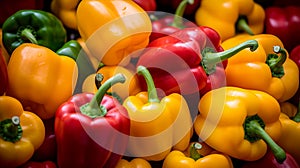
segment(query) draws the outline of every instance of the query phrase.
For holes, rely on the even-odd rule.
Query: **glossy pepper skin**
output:
[[[137,73],[145,78],[148,86],[147,91],[139,92],[137,95],[131,96],[124,100],[123,105],[127,110],[128,112],[131,124],[130,131],[130,135],[139,139],[135,140],[129,141],[127,151],[134,157],[140,157],[146,159],[146,160],[157,161],[163,160],[172,148],[182,151],[188,147],[190,139],[192,135],[192,122],[189,109],[184,97],[176,93],[163,97],[159,100],[153,80],[150,73],[145,66],[137,66]]]
[[[196,12],[195,16],[195,20],[198,25],[202,26],[206,26],[210,27],[214,29],[220,34],[222,41],[232,37],[241,32],[246,32],[250,34],[259,34],[263,32],[264,28],[264,24],[265,12],[263,8],[252,0],[202,0],[200,6]]]
[[[294,47],[300,43],[300,36],[298,32],[300,27],[300,6],[287,6],[283,7],[277,6],[270,6],[265,9],[266,18],[265,19],[265,33],[270,34],[272,34],[280,38],[285,48],[289,51],[291,51]]]
[[[117,164],[115,168],[152,168],[151,164],[146,160],[142,158],[135,158],[129,161],[125,160],[126,159],[121,159]]]
[[[121,82],[121,83],[125,81],[125,76],[118,74],[108,80],[101,86],[96,94],[88,93],[80,93],[73,96],[67,101],[60,106],[57,110],[55,118],[55,133],[58,147],[57,158],[58,167],[64,168],[75,167],[73,168],[88,167],[100,167],[98,168],[107,167],[114,167],[121,158],[122,155],[125,150],[129,133],[130,125],[127,110],[114,98],[106,94],[107,89],[112,85]]]
[[[212,90],[203,96],[200,100],[198,107],[200,114],[195,118],[194,127],[195,131],[202,140],[217,151],[227,154],[235,158],[247,161],[254,161],[263,157],[267,151],[267,147],[271,148],[278,162],[282,163],[286,158],[285,151],[275,143],[280,138],[282,127],[279,119],[280,113],[280,106],[277,100],[267,93],[255,90],[248,90],[236,87],[225,87]],[[219,106],[212,106],[215,104],[219,104]]]
[[[278,101],[283,102],[291,98],[295,94],[298,89],[299,83],[299,71],[297,66],[295,62],[290,59],[287,51],[283,47],[281,40],[277,37],[273,35],[269,34],[263,34],[251,36],[251,35],[244,34],[236,36],[225,41],[221,44],[224,49],[229,48],[235,45],[244,41],[254,39],[258,41],[259,45],[256,51],[250,53],[250,50],[244,50],[237,54],[233,57],[229,59],[227,66],[225,70],[226,74],[227,85],[232,86],[241,87],[247,89],[254,89],[266,92],[275,97]]]
[[[216,151],[211,148],[206,144],[204,142],[198,143],[200,142],[192,142],[187,150],[183,152],[176,150],[171,151],[166,158],[163,163],[163,164],[162,168],[181,168],[186,167],[184,168],[216,167],[229,168],[233,168],[233,165],[230,157],[229,156]]]
[[[251,162],[247,162],[241,167],[244,168],[249,168],[260,167],[277,168],[299,168],[299,166],[295,159],[288,153],[286,151],[286,160],[282,163],[278,163],[278,162],[275,158],[273,154],[269,149],[264,156],[264,157],[258,160]]]
[[[121,84],[117,84],[111,87],[108,91],[108,93],[117,93],[120,98],[121,98],[121,102],[127,98],[128,96],[132,96],[137,94],[141,91],[141,87],[139,86],[139,82],[138,78],[133,71],[121,66],[110,66],[102,65],[98,68],[97,72],[90,75],[85,79],[83,84],[82,89],[84,92],[88,92],[95,93],[101,85],[104,82],[116,74],[121,73],[126,77],[126,81],[125,82]],[[96,81],[99,79],[96,79],[97,74],[101,74],[104,78],[99,81]]]
[[[87,47],[94,57],[106,65],[116,65],[120,64],[124,65],[128,64],[132,53],[145,48],[148,44],[152,28],[150,19],[145,10],[144,10],[132,0],[89,0],[87,1],[81,1],[78,6],[77,11],[77,16],[78,30]],[[101,43],[99,43],[99,38],[101,39]]]
[[[145,11],[156,11],[157,7],[157,5],[156,0],[149,0],[145,1],[141,0],[133,0],[133,1],[143,8]]]
[[[77,69],[76,62],[69,57],[65,56],[60,56],[48,48],[30,43],[25,43],[17,47],[11,56],[8,66],[8,75],[12,77],[9,78],[9,87],[7,94],[20,100],[25,109],[29,109],[43,119],[48,119],[54,117],[56,110],[61,103],[65,102],[68,98],[72,96],[74,88],[76,83],[78,70]]]
[[[283,102],[285,103],[281,103],[281,110],[282,112],[280,116],[280,120],[282,124],[282,134],[278,140],[278,144],[289,153],[293,156],[299,165],[300,165],[300,153],[299,149],[300,147],[299,142],[300,138],[299,134],[300,130],[300,119],[299,107],[298,107],[288,102]]]
[[[1,52],[1,47],[0,50],[0,79],[1,83],[0,90],[0,96],[4,94],[7,91],[8,87],[8,78],[7,65],[4,57]]]
[[[156,87],[162,89],[165,93],[167,95],[171,93],[179,93],[185,95],[200,92],[203,94],[214,87],[216,88],[224,85],[225,78],[224,71],[224,66],[226,66],[226,59],[234,55],[241,50],[249,47],[251,50],[255,50],[257,46],[257,42],[254,40],[238,45],[226,51],[218,52],[223,49],[219,45],[218,35],[212,29],[203,27],[194,27],[192,28],[185,28],[169,35],[157,39],[151,42],[139,58],[137,65],[146,66],[152,74]],[[145,82],[141,78],[141,88],[146,88]],[[171,65],[168,60],[173,60]]]
[[[2,28],[2,38],[3,44],[8,53],[8,54],[12,54],[13,51],[19,46],[24,43],[30,42],[36,44],[46,47],[54,51],[58,50],[66,41],[66,31],[61,22],[58,18],[51,13],[45,11],[39,10],[28,10],[24,9],[18,11],[12,15],[3,23]]]
[[[50,161],[38,162],[33,161],[29,161],[23,165],[17,168],[57,168],[56,164],[54,162]]]
[[[300,68],[300,44],[298,45],[292,49],[289,53],[290,53],[289,58],[295,62],[297,65],[299,70]],[[300,96],[300,88],[298,88],[298,89],[294,96],[290,99],[289,98],[289,102],[291,102],[295,105],[297,106],[299,104]],[[299,74],[299,79],[300,77],[300,72]]]
[[[0,96],[0,151],[0,165],[7,168],[20,166],[22,164],[28,161],[34,153],[34,152],[43,142],[45,134],[45,128],[43,123],[41,119],[37,115],[33,113],[28,111],[24,111],[21,103],[16,99],[12,97],[8,96]]]

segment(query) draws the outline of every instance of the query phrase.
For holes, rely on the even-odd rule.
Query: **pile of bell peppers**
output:
[[[278,168],[283,167],[300,168],[300,89],[299,84],[300,72],[300,5],[299,1],[261,0],[187,0],[165,1],[151,0],[147,1],[135,0],[48,0],[41,2],[36,0],[16,1],[0,1],[0,39],[0,167],[17,168],[41,167],[62,168],[77,167],[124,168],[226,167],[231,168],[270,167]]]

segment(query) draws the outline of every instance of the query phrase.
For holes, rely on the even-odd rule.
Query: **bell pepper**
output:
[[[16,12],[23,9],[36,9],[41,10],[44,8],[45,2],[46,1],[34,0],[21,0],[23,1],[17,0],[3,0],[2,2],[1,0],[0,13],[0,25],[2,25],[5,21],[5,20]]]
[[[132,0],[136,3],[146,11],[153,12],[151,11],[156,11],[157,6],[156,1],[157,0],[149,0],[145,1],[141,0]]]
[[[77,30],[76,12],[78,4],[79,4],[81,0],[52,0],[50,6],[51,12],[57,16],[62,22],[65,26],[72,29]]]
[[[280,38],[285,48],[290,52],[294,47],[300,43],[300,36],[298,32],[300,28],[300,6],[288,6],[284,7],[274,6],[270,6],[265,9],[266,18],[265,19],[265,33],[270,34],[272,34]]]
[[[233,168],[233,164],[230,157],[227,155],[218,152],[209,147],[208,145],[203,142],[192,142],[189,148],[184,152],[183,152],[176,150],[170,152],[163,162],[163,164],[162,168],[169,168],[198,167],[212,167]]]
[[[16,167],[28,161],[34,153],[34,152],[43,142],[45,134],[45,129],[44,125],[42,121],[38,116],[33,113],[28,111],[24,111],[21,103],[16,99],[12,97],[8,96],[0,96],[0,158],[0,163],[1,167]]]
[[[259,46],[255,52],[251,52],[251,54],[249,50],[244,50],[236,54],[235,56],[228,59],[228,63],[225,70],[227,85],[230,86],[242,87],[242,88],[259,90],[266,92],[275,97],[278,101],[283,102],[291,98],[296,92],[298,88],[299,84],[299,71],[296,63],[289,58],[288,53],[283,47],[281,40],[277,37],[273,35],[269,34],[263,34],[251,36],[252,35],[243,34],[229,39],[225,41],[221,44],[224,50],[244,41],[253,39],[258,40]]]
[[[35,151],[31,159],[31,161],[38,162],[42,162],[51,161],[55,162],[56,161],[57,153],[57,148],[56,137],[54,131],[54,117],[51,118],[43,121],[45,129],[45,137],[43,142],[41,146],[37,149]]]
[[[38,162],[32,161],[30,161],[19,167],[20,168],[57,168],[56,164],[55,163],[51,161]]]
[[[124,159],[119,160],[119,161],[116,166],[115,168],[152,168],[151,164],[146,160],[142,158],[135,158],[133,159],[129,161],[128,161]]]
[[[4,94],[7,91],[9,83],[8,85],[8,78],[7,65],[5,60],[4,57],[1,52],[1,47],[0,49],[0,79],[1,83],[0,90],[0,96]]]
[[[152,32],[150,36],[150,42],[160,37],[166,36],[171,34],[178,30],[182,29],[186,27],[196,27],[196,25],[192,22],[185,19],[183,17],[184,12],[188,4],[193,4],[195,0],[182,0],[178,6],[176,10],[174,15],[166,14],[158,12],[154,13],[150,13],[150,18],[152,18]],[[155,15],[164,15],[163,17],[159,17]]]
[[[39,10],[24,10],[26,9],[18,11],[12,15],[3,23],[2,28],[2,38],[3,44],[8,53],[9,54],[13,54],[12,53],[17,47],[23,43],[29,42],[43,46],[44,46],[54,51],[58,50],[66,41],[66,31],[63,26],[60,20],[55,16],[51,13],[45,11]]]
[[[138,78],[135,74],[135,73],[130,70],[125,68],[126,67],[118,66],[109,66],[102,64],[98,68],[97,72],[90,75],[84,80],[82,88],[83,92],[88,92],[95,93],[101,85],[104,82],[113,76],[118,73],[122,73],[126,78],[126,81],[122,84],[117,84],[111,87],[108,91],[108,93],[117,93],[117,95],[121,98],[121,102],[129,96],[135,95],[141,91]],[[97,74],[102,74],[103,78],[99,81],[97,81]]]
[[[130,96],[124,100],[123,105],[127,110],[130,120],[130,136],[134,138],[129,139],[127,150],[131,157],[141,157],[147,160],[154,161],[159,161],[164,159],[171,150],[173,148],[182,151],[188,147],[192,133],[192,122],[189,109],[184,97],[176,93],[166,96],[162,98],[158,98],[157,92],[150,72],[143,66],[137,66],[137,73],[145,78],[148,87],[146,91],[140,92],[134,96]]]
[[[149,42],[149,38],[152,28],[150,19],[147,13],[138,5],[134,1],[128,0],[90,0],[88,1],[81,1],[78,6],[77,11],[77,16],[78,30],[87,47],[93,56],[106,65],[116,65],[121,64],[126,66],[129,62],[131,57],[135,51],[139,51],[147,46]]]
[[[252,35],[255,34],[259,34],[263,32],[264,28],[265,11],[260,5],[251,0],[202,0],[200,6],[195,14],[195,20],[198,25],[210,27],[214,29],[220,34],[222,41],[232,37],[242,32],[246,32]]]
[[[12,77],[9,78],[9,86],[7,94],[20,100],[26,110],[27,109],[35,113],[43,119],[48,119],[54,117],[56,110],[60,104],[67,100],[72,95],[76,83],[78,70],[76,64],[76,62],[69,57],[65,56],[60,56],[48,48],[46,47],[30,43],[25,43],[17,47],[11,56],[8,66],[8,75]]]
[[[297,65],[298,69],[300,69],[300,44],[298,45],[291,50],[290,53],[289,58],[294,61]],[[300,91],[299,87],[296,93],[295,93],[293,97],[288,100],[290,102],[297,106],[298,106],[300,99]],[[300,72],[299,74],[299,79],[300,77]]]
[[[273,97],[265,92],[254,90],[249,90],[236,87],[227,86],[209,91],[201,98],[198,105],[199,113],[195,119],[194,126],[195,131],[199,138],[216,150],[237,159],[248,161],[254,161],[263,157],[266,153],[269,146],[272,151],[277,161],[281,164],[286,158],[285,151],[280,146],[275,143],[279,138],[281,134],[281,123],[279,119],[280,113],[280,106],[277,100]]]
[[[300,146],[299,142],[300,138],[299,133],[300,135],[300,117],[299,106],[298,108],[294,105],[288,102],[285,102],[281,104],[281,110],[282,112],[280,116],[280,120],[282,125],[282,134],[278,140],[278,144],[289,153],[293,156],[299,165],[300,165],[300,152],[299,150]]]
[[[299,168],[299,166],[296,161],[290,154],[286,152],[286,160],[282,163],[278,163],[278,162],[274,157],[273,153],[269,150],[268,150],[264,157],[258,160],[250,162],[246,162],[242,167],[243,168],[263,167],[276,168]]]
[[[192,28],[186,28],[178,31],[168,36],[159,38],[151,42],[139,58],[137,65],[146,66],[151,73],[153,77],[156,87],[162,89],[165,93],[167,95],[171,93],[179,93],[183,95],[197,93],[203,89],[207,92],[210,88],[224,86],[225,79],[223,61],[234,55],[241,50],[247,48],[251,48],[251,50],[255,50],[257,46],[257,42],[255,40],[249,41],[234,47],[231,49],[226,51],[218,52],[219,48],[215,48],[215,41],[210,41],[207,37],[206,32],[201,28],[196,27]],[[140,82],[142,89],[146,88],[144,80],[140,78]],[[219,41],[216,40],[218,46]],[[170,60],[172,60],[172,64],[170,64]],[[211,83],[210,80],[214,80]]]
[[[55,132],[57,143],[57,161],[58,167],[64,168],[74,167],[72,168],[91,167],[102,167],[114,167],[121,158],[125,151],[130,127],[130,123],[127,111],[116,99],[106,94],[107,90],[113,85],[117,83],[124,83],[125,77],[121,74],[117,74],[105,82],[99,89],[96,94],[88,93],[80,93],[73,96],[59,107],[57,110],[55,118]]]

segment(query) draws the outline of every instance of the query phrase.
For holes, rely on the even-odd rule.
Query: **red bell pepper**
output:
[[[125,83],[125,77],[121,74],[117,74],[101,85],[95,95],[91,93],[79,93],[71,97],[68,101],[64,103],[57,109],[55,121],[55,131],[57,143],[57,163],[59,168],[80,168],[84,167],[103,168],[114,167],[121,158],[125,151],[128,140],[128,136],[130,132],[130,122],[127,110],[113,97],[106,94],[107,90],[113,85],[117,83]]]
[[[290,53],[289,58],[294,61],[297,65],[299,70],[300,70],[300,44],[298,45],[292,49]],[[299,87],[297,91],[294,95],[289,101],[295,105],[298,106],[300,99],[300,89]],[[299,74],[299,79],[300,77],[300,72]]]
[[[56,161],[57,153],[57,147],[56,138],[54,130],[54,116],[53,118],[44,120],[43,121],[45,128],[45,138],[43,144],[36,150],[35,150],[34,154],[31,159],[33,161],[48,161],[46,160],[52,161]]]
[[[42,10],[44,7],[44,5],[45,1],[43,0],[1,0],[0,11],[0,25],[2,25],[6,19],[19,10],[24,9],[38,9]]]
[[[265,10],[266,17],[265,18],[265,33],[275,35],[280,38],[283,43],[286,50],[290,52],[296,45],[300,44],[300,36],[299,32],[300,26],[300,6],[288,6],[284,7],[270,6],[272,7],[267,7]]]
[[[210,90],[208,88],[224,86],[223,78],[214,78],[220,75],[220,71],[224,76],[224,68],[222,62],[245,48],[249,48],[253,51],[259,46],[256,40],[247,41],[229,50],[220,52],[215,52],[216,48],[215,46],[218,41],[210,41],[209,37],[207,38],[207,33],[197,26],[196,28],[186,28],[178,31],[170,35],[159,38],[151,42],[138,59],[137,66],[141,65],[147,67],[152,75],[156,87],[162,89],[165,93],[167,95],[171,93],[179,93],[184,95],[196,93],[203,89]],[[143,78],[139,78],[141,82],[141,87],[146,90],[146,85]],[[206,75],[213,75],[213,78],[209,77]],[[212,39],[216,39],[213,36]]]
[[[180,4],[178,6],[176,10],[175,15],[172,15],[168,13],[155,12],[155,13],[150,14],[150,18],[152,19],[152,32],[150,36],[150,42],[160,37],[162,37],[173,33],[176,31],[186,27],[193,27],[197,26],[194,23],[183,18],[183,14],[188,4],[193,4],[195,0],[182,0]],[[157,18],[156,14],[157,15],[163,15],[158,18]]]
[[[8,78],[7,65],[3,55],[2,56],[1,47],[0,50],[0,79],[1,83],[0,88],[0,96],[4,94],[7,90],[8,86]]]
[[[256,167],[259,168],[263,167],[268,168],[299,168],[299,166],[295,159],[288,153],[286,153],[286,158],[283,163],[279,163],[274,156],[273,152],[270,150],[268,150],[264,157],[256,161],[248,162],[247,162],[241,167],[244,168],[252,168]]]
[[[56,164],[54,162],[50,161],[38,162],[32,161],[28,161],[28,162],[18,168],[57,168]]]
[[[145,0],[147,1],[143,0],[132,0],[136,3],[146,11],[156,11],[157,5],[155,0]]]

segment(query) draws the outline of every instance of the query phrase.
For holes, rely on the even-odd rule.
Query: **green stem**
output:
[[[31,29],[27,28],[26,28],[22,30],[21,35],[22,39],[26,39],[30,41],[30,42],[34,44],[38,44],[38,43],[34,35],[33,34]]]
[[[138,65],[137,70],[138,75],[143,75],[143,76],[145,80],[147,85],[148,97],[148,102],[154,103],[155,102],[160,102],[159,98],[158,97],[155,85],[152,77],[150,73],[146,67],[142,66],[139,66]]]
[[[95,84],[97,89],[99,89],[102,84],[102,82],[104,78],[102,74],[98,73],[96,73],[95,76]]]
[[[178,7],[177,8],[175,12],[173,23],[172,22],[171,26],[176,27],[181,29],[184,28],[183,22],[183,18],[182,20],[184,12],[187,5],[188,4],[193,4],[194,2],[194,0],[182,0]]]
[[[228,59],[246,48],[249,48],[252,52],[256,50],[258,47],[258,42],[255,40],[249,40],[247,41],[242,43],[230,49],[220,52],[215,52],[211,49],[209,48],[205,48],[202,52],[202,59],[201,63],[207,74],[210,74],[214,72],[216,64]]]
[[[253,137],[255,136],[256,137],[260,139],[262,139],[267,143],[274,155],[274,156],[279,163],[283,163],[286,158],[286,154],[284,150],[278,145],[274,142],[274,141],[266,132],[262,127],[262,125],[260,124],[262,120],[259,118],[255,118],[257,119],[251,119],[246,123],[245,132],[249,135]]]
[[[196,142],[196,143],[191,144],[190,149],[190,158],[194,159],[196,161],[201,158],[204,157],[196,150],[200,150],[202,147],[202,145],[201,144]]]
[[[93,98],[90,102],[83,105],[80,108],[81,113],[82,113],[93,118],[98,117],[105,116],[107,112],[107,109],[104,107],[100,105],[103,98],[106,93],[111,86],[117,83],[123,83],[125,82],[125,78],[123,74],[116,74],[116,75],[110,78],[102,84],[100,88],[98,89]]]
[[[18,116],[14,116],[10,119],[7,119],[0,122],[0,136],[3,140],[12,142],[16,142],[20,140],[22,136],[22,131],[23,133],[20,123],[20,118]]]
[[[287,58],[287,54],[285,49],[280,47],[281,46],[275,46],[274,45],[273,50],[275,53],[276,54],[269,54],[266,63],[270,67],[272,74],[272,76],[275,77],[282,78],[280,77],[284,76],[284,70],[283,65]],[[279,54],[280,54],[280,56],[276,55]]]
[[[291,119],[296,122],[300,122],[300,104],[299,102],[297,112],[293,118]]]
[[[247,22],[247,20],[245,16],[240,16],[237,21],[237,28],[240,32],[241,31],[245,32],[251,35],[254,35],[253,31],[252,31]]]

